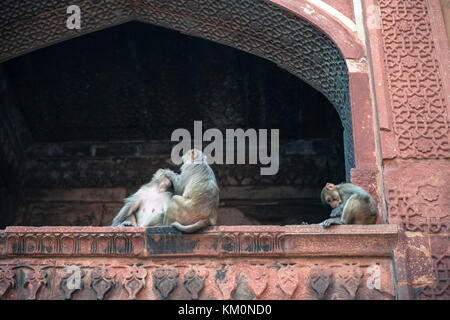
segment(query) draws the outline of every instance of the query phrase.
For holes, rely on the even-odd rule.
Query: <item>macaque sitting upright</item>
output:
[[[195,232],[204,227],[216,224],[219,204],[219,189],[213,171],[207,163],[206,158],[200,150],[192,149],[183,155],[183,164],[181,168],[181,174],[177,174],[169,169],[165,169],[165,174],[171,181],[174,187],[175,194],[169,204],[164,219],[164,225],[170,225],[181,231],[189,233]]]
[[[371,196],[362,188],[350,183],[343,183],[336,185],[328,182],[325,187],[322,189],[321,198],[322,203],[330,205],[332,209],[330,216],[331,218],[324,221],[319,224],[323,227],[326,228],[333,224],[375,224],[377,219],[377,207],[375,202]]]
[[[124,200],[125,204],[114,219],[113,218],[112,226],[133,226],[142,227],[162,225],[164,220],[164,215],[166,211],[173,194],[171,190],[172,185],[170,180],[165,175],[165,171],[160,168],[154,175],[151,181],[143,186],[134,194]]]

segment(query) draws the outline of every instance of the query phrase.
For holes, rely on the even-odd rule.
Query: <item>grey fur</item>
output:
[[[195,159],[191,159],[190,155],[193,150],[189,150],[183,157],[183,164],[181,168],[181,174],[177,174],[169,169],[165,169],[165,174],[171,181],[174,187],[175,195],[172,199],[167,210],[164,221],[164,225],[171,225],[184,232],[194,232],[208,225],[215,225],[217,220],[219,201],[219,190],[214,173],[206,161],[206,157],[199,150],[195,150],[196,154]],[[182,215],[187,221],[192,213],[197,220],[199,220],[187,225],[184,225],[178,221],[171,221],[169,217],[174,216],[180,217]]]
[[[142,227],[160,225],[163,223],[164,215],[173,193],[168,190],[168,186],[164,182],[165,177],[163,169],[154,174],[154,175],[150,182],[144,185],[134,194],[124,200],[124,205],[115,218],[113,219],[112,226],[137,226]],[[157,208],[156,212],[149,211],[152,208]],[[134,218],[135,223],[131,223]]]

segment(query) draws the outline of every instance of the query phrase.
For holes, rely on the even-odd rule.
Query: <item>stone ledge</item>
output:
[[[289,226],[223,226],[211,227],[197,234],[183,234],[171,227],[134,228],[128,227],[8,227],[0,232],[0,257],[30,256],[35,257],[84,257],[88,256],[97,257],[180,257],[184,256],[197,257],[299,257],[310,256],[321,257],[366,256],[379,257],[383,256],[390,257],[397,243],[398,229],[397,225],[341,226],[332,226],[328,230],[316,225],[291,225]]]

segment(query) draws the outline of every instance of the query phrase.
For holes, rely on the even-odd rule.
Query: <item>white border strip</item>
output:
[[[305,1],[325,11],[329,14],[337,19],[348,28],[353,32],[360,34],[359,33],[355,23],[349,18],[336,9],[324,2],[320,0],[307,0]]]

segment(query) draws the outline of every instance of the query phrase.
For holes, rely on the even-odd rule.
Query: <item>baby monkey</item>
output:
[[[333,209],[330,215],[331,218],[324,221],[319,224],[323,227],[326,228],[333,224],[375,224],[377,219],[377,207],[375,202],[371,196],[362,188],[350,183],[343,183],[336,185],[328,182],[325,187],[322,189],[321,196],[322,203],[330,205]]]
[[[160,168],[154,175],[151,181],[143,186],[134,194],[124,200],[125,204],[114,219],[113,218],[112,226],[128,226],[145,227],[149,226],[162,225],[165,212],[173,195],[171,191],[172,183],[165,175],[165,171]]]

